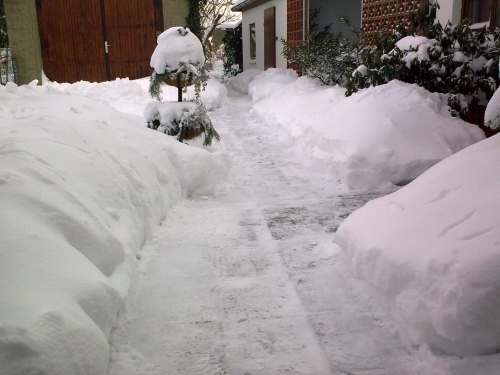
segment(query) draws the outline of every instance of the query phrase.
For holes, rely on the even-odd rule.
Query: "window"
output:
[[[500,26],[500,15],[497,9],[500,10],[500,0],[464,0],[462,6],[462,18],[470,21],[472,25],[476,25],[477,28],[481,27],[485,24],[489,26],[492,30],[496,26]]]
[[[256,60],[256,36],[255,23],[249,25],[250,29],[250,59],[254,60],[255,58]]]

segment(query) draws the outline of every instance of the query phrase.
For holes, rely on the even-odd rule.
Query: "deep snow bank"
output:
[[[500,348],[500,170],[497,165],[500,157],[500,134],[474,145],[442,161],[407,186],[395,193],[373,201],[349,216],[339,228],[335,240],[347,253],[356,276],[367,281],[372,285],[382,304],[395,318],[401,335],[406,341],[418,346],[427,342],[432,348],[459,355],[490,354]]]
[[[85,81],[80,81],[73,84],[52,82],[47,82],[43,85],[54,87],[70,93],[76,93],[108,104],[122,112],[129,113],[142,117],[144,108],[148,103],[155,102],[148,93],[149,81],[149,77],[138,80],[118,79],[113,81],[98,83],[93,83]],[[222,106],[227,99],[227,88],[216,79],[210,78],[207,83],[205,90],[200,93],[200,99],[209,112]],[[162,94],[163,101],[177,101],[178,92],[176,87],[164,85],[162,88],[163,96]],[[185,99],[194,98],[194,86],[189,86],[185,95]]]
[[[92,375],[105,374],[109,356],[108,336],[133,278],[136,254],[172,205],[185,194],[206,194],[213,190],[218,181],[227,175],[229,166],[228,156],[184,145],[163,134],[141,127],[136,118],[118,112],[107,105],[53,87],[20,86],[0,86],[0,365],[2,375],[35,373],[51,375],[84,374]]]
[[[452,117],[438,94],[429,92],[422,88],[397,81],[392,81],[385,85],[367,89],[346,98],[344,88],[319,86],[316,81],[306,77],[297,79],[287,72],[275,69],[258,76],[250,82],[249,92],[253,93],[255,111],[269,126],[279,126],[287,132],[304,154],[311,156],[336,171],[341,182],[351,189],[371,189],[390,184],[403,184],[414,179],[433,165],[456,152],[484,138],[484,134],[478,127]]]

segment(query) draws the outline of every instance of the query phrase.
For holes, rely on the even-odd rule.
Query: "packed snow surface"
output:
[[[202,45],[198,38],[188,29],[181,27],[171,27],[159,35],[157,39],[157,46],[151,57],[150,65],[158,73],[164,73],[166,68],[175,69],[181,68],[181,63],[189,64],[195,66],[205,63],[205,59]]]
[[[437,351],[463,356],[490,354],[500,350],[500,200],[500,171],[497,165],[500,155],[500,134],[474,145],[442,161],[404,188],[388,196],[372,201],[348,217],[336,233],[336,241],[349,256],[355,275],[371,284],[385,309],[395,318],[401,336],[406,342],[417,346],[427,344]]]
[[[387,84],[363,90],[346,98],[344,88],[320,86],[316,81],[306,77],[296,78],[290,72],[270,69],[249,82],[249,92],[255,102],[253,109],[269,126],[281,128],[290,136],[303,153],[318,160],[327,168],[333,168],[341,182],[351,189],[372,189],[393,184],[404,184],[414,179],[433,165],[460,150],[484,138],[484,134],[478,127],[451,116],[439,93],[431,93],[420,87],[393,80]]]
[[[211,194],[228,172],[229,160],[226,153],[209,151],[184,145],[161,133],[145,128],[142,119],[121,113],[106,104],[48,85],[41,87],[32,85],[18,87],[11,83],[0,87],[0,261],[0,371],[2,375],[19,374],[104,374],[108,365],[109,353],[108,337],[133,280],[138,251],[173,205],[185,196]]]

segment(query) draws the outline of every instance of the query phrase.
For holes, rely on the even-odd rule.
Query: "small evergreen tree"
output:
[[[5,16],[3,0],[0,0],[0,48],[4,48],[8,46],[8,38],[6,20],[6,16]]]
[[[231,77],[237,75],[243,71],[242,50],[242,30],[240,26],[233,30],[226,30],[223,37],[224,52],[223,59],[223,65],[224,77]]]

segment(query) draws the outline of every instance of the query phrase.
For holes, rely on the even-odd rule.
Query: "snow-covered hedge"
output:
[[[144,127],[137,118],[120,113],[109,106],[79,95],[67,93],[49,85],[42,87],[9,85],[0,89],[0,372],[4,375],[29,373],[57,375],[80,374],[105,375],[109,357],[108,337],[133,279],[137,254],[172,205],[185,195],[210,193],[227,174],[229,167],[228,155],[187,146]]]
[[[372,189],[391,184],[404,184],[414,179],[433,165],[460,150],[484,138],[484,134],[478,127],[451,116],[441,94],[431,93],[420,87],[394,80],[388,84],[363,90],[349,97],[344,97],[345,89],[338,87],[326,87],[307,77],[295,78],[284,71],[279,78],[279,70],[275,69],[254,79],[250,84],[250,91],[266,98],[254,103],[254,111],[270,126],[278,126],[286,131],[304,154],[316,159],[336,172],[341,182],[351,189]],[[287,79],[293,82],[286,84]]]
[[[458,355],[477,355],[494,353],[500,349],[500,170],[497,163],[500,158],[500,134],[478,143],[446,159],[397,192],[369,203],[349,216],[339,228],[335,240],[346,253],[356,276],[367,281],[374,289],[382,305],[395,319],[401,336],[406,342],[417,346],[426,343],[436,350]]]

